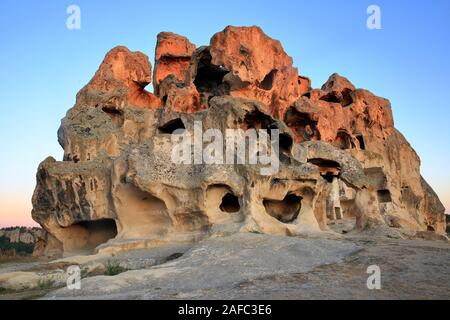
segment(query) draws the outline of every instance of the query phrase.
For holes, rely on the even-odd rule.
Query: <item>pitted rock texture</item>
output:
[[[118,46],[110,51],[90,82],[78,93],[76,103],[67,113],[58,132],[58,139],[64,150],[63,162],[48,157],[38,168],[36,188],[33,197],[33,217],[64,249],[65,253],[94,250],[98,246],[120,244],[128,248],[141,241],[147,245],[196,241],[218,233],[255,232],[279,235],[301,235],[313,232],[329,231],[328,222],[345,218],[355,218],[355,231],[363,231],[379,225],[445,234],[444,208],[436,195],[420,174],[420,159],[404,137],[395,129],[389,101],[363,89],[358,89],[347,79],[334,73],[320,89],[313,89],[308,78],[299,74],[279,42],[270,38],[258,27],[229,27],[213,36],[209,45],[196,48],[187,38],[166,31],[158,35],[153,78],[154,94],[144,89],[151,81],[151,65],[144,54]],[[262,164],[175,164],[170,156],[176,145],[173,133],[180,129],[194,136],[195,122],[201,123],[202,129],[219,129],[225,137],[226,129],[279,129],[279,170],[269,176],[261,174]]]

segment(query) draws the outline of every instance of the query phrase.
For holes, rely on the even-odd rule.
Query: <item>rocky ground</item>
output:
[[[450,299],[450,242],[440,240],[413,240],[395,239],[391,236],[354,235],[350,232],[341,236],[336,233],[325,233],[312,235],[306,238],[275,236],[250,233],[243,233],[208,239],[193,245],[173,245],[152,249],[138,250],[121,254],[66,258],[52,263],[32,262],[20,264],[0,264],[0,298],[7,299],[33,298],[54,299]],[[64,277],[58,279],[55,274],[61,276],[67,265],[78,263],[85,271],[80,290],[68,290],[64,285]],[[368,276],[367,268],[372,265],[380,266],[381,273],[381,290],[369,290],[366,284]],[[336,230],[345,230],[347,225],[343,223],[331,226]],[[20,281],[38,284],[20,288]],[[113,276],[104,275],[119,273]]]

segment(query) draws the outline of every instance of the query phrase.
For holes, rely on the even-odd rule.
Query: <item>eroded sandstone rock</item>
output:
[[[77,95],[77,104],[95,106],[101,105],[107,108],[120,108],[126,106],[131,106],[143,108],[154,108],[162,106],[159,99],[149,92],[144,89],[151,81],[151,66],[147,56],[140,52],[132,52],[127,48],[122,46],[118,46],[109,51],[93,78],[90,81]]]
[[[174,242],[192,242],[216,233],[257,232],[281,235],[297,235],[328,230],[328,223],[335,219],[354,218],[356,231],[379,225],[445,234],[444,209],[437,196],[419,174],[420,159],[404,137],[395,129],[389,101],[362,89],[358,89],[347,79],[334,73],[320,89],[312,89],[309,78],[300,76],[279,42],[268,37],[257,27],[228,27],[212,37],[210,45],[197,48],[184,37],[169,33],[158,34],[154,79],[155,96],[144,89],[151,79],[150,65],[145,55],[120,47],[110,51],[92,80],[77,94],[77,102],[62,121],[58,139],[64,150],[63,162],[48,157],[38,168],[36,189],[33,198],[33,216],[64,249],[65,253],[94,250],[98,245],[107,246],[118,242],[124,247],[136,246],[136,240],[155,245]],[[188,133],[195,137],[195,123],[200,123],[204,132],[209,129],[218,129],[225,137],[227,129],[241,130],[258,129],[270,133],[272,129],[279,129],[279,168],[270,175],[261,174],[262,164],[238,164],[174,163],[171,156],[176,144],[173,133]]]
[[[186,73],[189,68],[191,58],[196,46],[189,42],[188,38],[169,32],[160,32],[157,37],[157,43],[155,53],[155,65],[153,81],[154,91],[158,95],[161,83],[167,76],[171,75],[179,82],[185,83],[184,82],[186,78]]]

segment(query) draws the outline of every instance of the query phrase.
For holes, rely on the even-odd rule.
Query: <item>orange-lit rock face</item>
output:
[[[196,46],[189,42],[188,38],[169,32],[160,32],[157,37],[157,43],[155,53],[154,86],[154,90],[155,94],[160,95],[159,88],[162,81],[169,75],[173,75],[177,81],[184,82],[191,58]]]
[[[292,102],[298,99],[299,93],[298,73],[296,68],[292,68],[292,58],[285,53],[279,41],[270,38],[258,27],[228,27],[221,32],[215,34],[210,41],[211,64],[222,67],[229,72],[223,79],[230,85],[230,95],[240,97],[257,100],[268,105],[273,115],[277,116],[282,115]]]
[[[201,97],[199,93],[194,85],[180,87],[175,83],[170,81],[170,79],[165,79],[167,80],[163,81],[160,87],[160,93],[164,98],[165,104],[165,108],[172,111],[177,112],[193,113],[199,111],[206,109],[207,106],[203,103]]]
[[[77,104],[96,105],[101,104],[119,108],[127,105],[144,108],[154,108],[162,105],[159,99],[144,89],[151,81],[151,66],[147,56],[140,52],[132,52],[124,46],[118,46],[108,52],[99,68],[91,80],[77,95]]]
[[[345,134],[363,134],[367,132],[381,139],[389,135],[393,127],[393,121],[391,107],[388,100],[377,96],[364,89],[356,89],[350,81],[334,73],[322,87],[322,89],[312,89],[304,96],[292,104],[282,117],[296,135],[295,140],[299,142],[310,140],[323,140],[331,143],[337,139],[341,140]],[[353,137],[350,144],[357,145],[358,141]]]
[[[373,135],[381,139],[387,135],[393,127],[393,121],[390,103],[387,99],[378,97],[366,90],[360,89],[356,89],[347,79],[334,73],[322,87],[322,90],[312,90],[310,93],[310,101],[320,109],[317,116],[319,120],[317,126],[321,136],[321,140],[332,142],[335,140],[339,131],[343,132],[364,134],[368,131]]]
[[[311,89],[311,80],[308,78],[304,76],[298,76],[299,94],[302,95],[310,91]]]

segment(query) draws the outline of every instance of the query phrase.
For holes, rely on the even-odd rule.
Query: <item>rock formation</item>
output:
[[[140,247],[170,242],[190,242],[221,232],[255,232],[293,236],[313,232],[327,231],[329,220],[355,218],[355,232],[380,226],[445,234],[444,208],[436,195],[420,174],[420,159],[401,133],[395,129],[389,101],[363,89],[358,89],[347,79],[334,73],[320,89],[313,89],[308,78],[299,74],[279,42],[270,38],[259,27],[228,27],[213,36],[209,45],[196,48],[187,38],[168,32],[158,34],[153,77],[154,94],[145,90],[152,77],[151,64],[144,54],[118,46],[109,52],[92,79],[78,94],[75,106],[69,110],[58,132],[59,142],[64,150],[63,162],[48,158],[40,164],[37,174],[37,184],[33,197],[33,218],[48,232],[53,242],[62,245],[66,253],[91,250],[107,242],[102,248],[116,245]],[[219,129],[225,137],[227,129],[279,129],[279,170],[271,175],[260,174],[263,164],[175,164],[171,157],[175,144],[172,133],[179,133],[178,129],[194,134],[196,121],[201,123],[204,132],[208,129]]]

